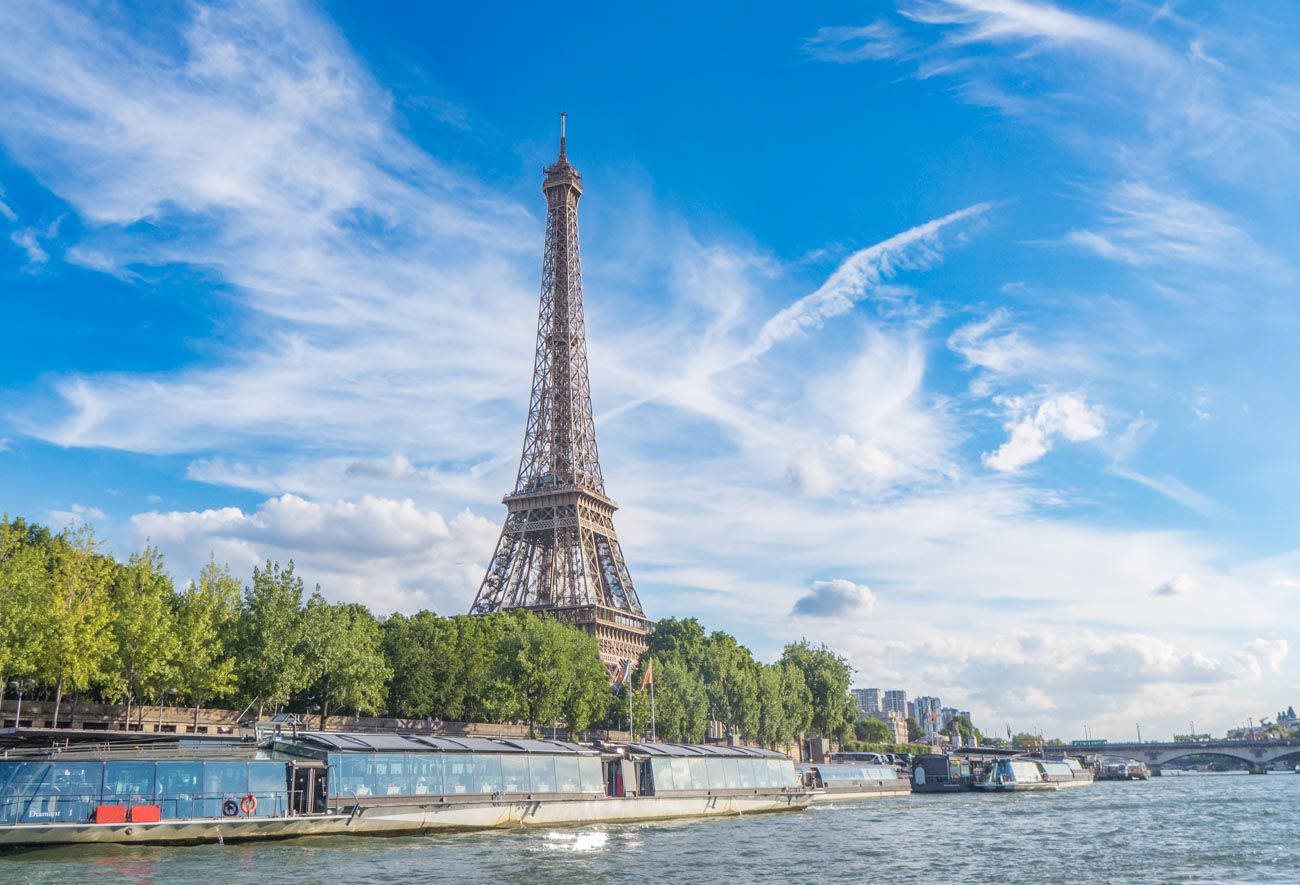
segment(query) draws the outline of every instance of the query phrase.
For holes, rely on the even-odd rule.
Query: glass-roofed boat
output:
[[[902,776],[894,766],[882,763],[854,762],[803,763],[796,766],[804,784],[812,791],[812,802],[823,802],[892,797],[910,795],[912,788],[911,782],[906,776]]]
[[[1088,786],[1094,782],[1094,774],[1073,758],[1051,759],[1023,756],[999,759],[990,766],[986,777],[978,779],[971,785],[974,789],[986,792],[1051,791]]]
[[[757,748],[635,743],[594,748],[562,741],[476,738],[364,733],[300,732],[255,742],[178,741],[171,745],[66,747],[10,752],[0,759],[0,848],[79,843],[198,843],[341,833],[388,834],[580,824],[797,810],[811,801],[789,758]]]

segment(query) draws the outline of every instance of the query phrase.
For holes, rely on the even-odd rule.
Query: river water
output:
[[[318,838],[266,844],[172,848],[72,848],[0,857],[0,882],[48,882],[255,883],[290,882],[363,883],[489,882],[498,883],[678,882],[703,883],[884,881],[890,883],[1004,882],[1009,883],[1149,882],[1245,883],[1300,882],[1300,775],[1242,776],[1159,777],[1148,782],[1107,782],[1079,790],[1046,794],[919,796],[816,807],[802,813],[650,824],[402,838]]]

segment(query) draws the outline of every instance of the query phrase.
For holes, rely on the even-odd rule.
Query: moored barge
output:
[[[884,764],[830,762],[796,765],[805,787],[809,789],[814,803],[894,797],[911,795],[912,785],[908,778],[900,775],[893,766]]]
[[[0,760],[0,849],[84,843],[175,844],[271,839],[330,834],[397,835],[499,828],[556,826],[785,811],[805,808],[812,799],[787,756],[756,748],[637,743],[595,749],[567,742],[358,733],[303,732],[259,742],[178,742],[169,746],[53,748],[9,754]]]

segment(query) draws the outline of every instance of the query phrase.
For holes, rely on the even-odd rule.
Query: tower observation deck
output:
[[[543,192],[548,203],[533,383],[516,488],[502,499],[509,513],[470,614],[520,608],[546,613],[573,623],[597,637],[602,659],[612,670],[624,660],[635,661],[646,648],[646,636],[654,625],[646,617],[629,574],[612,520],[617,504],[607,496],[597,451],[589,383],[576,206],[583,193],[580,175],[567,158],[564,117],[562,113],[558,160],[544,169]]]

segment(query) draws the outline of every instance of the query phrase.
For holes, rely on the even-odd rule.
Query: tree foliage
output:
[[[650,692],[630,689],[615,697],[594,636],[560,620],[524,612],[445,617],[426,611],[377,619],[364,605],[329,601],[318,588],[308,597],[292,562],[258,565],[246,586],[213,559],[178,592],[158,550],[149,546],[120,563],[102,552],[91,528],[74,525],[60,532],[7,516],[0,520],[0,679],[35,679],[33,694],[61,700],[66,691],[114,703],[124,697],[157,702],[173,693],[196,711],[217,701],[328,717],[333,712],[481,722],[527,721],[534,731],[560,721],[573,733],[594,724],[624,727],[630,709],[638,733],[650,720]],[[657,735],[664,740],[703,741],[715,722],[729,735],[786,747],[810,732],[844,738],[853,736],[848,663],[824,646],[792,643],[777,663],[761,663],[729,633],[707,632],[696,619],[667,618],[657,623],[631,684],[638,690],[652,667]]]

